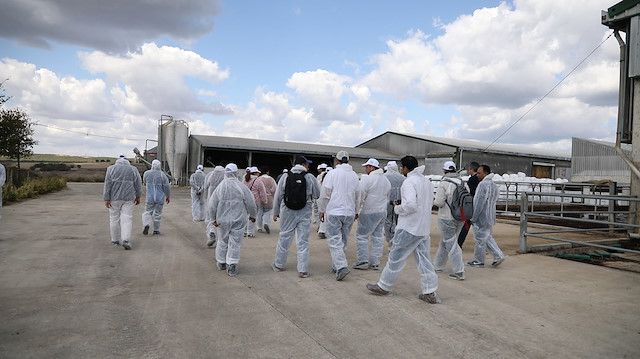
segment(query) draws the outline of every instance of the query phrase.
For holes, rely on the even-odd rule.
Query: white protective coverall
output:
[[[163,207],[165,201],[170,198],[171,191],[169,181],[167,176],[161,169],[161,162],[155,159],[152,163],[152,168],[144,172],[143,177],[143,182],[146,186],[145,210],[142,215],[142,219],[143,227],[150,226],[153,221],[153,226],[154,234],[158,234],[161,223]]]
[[[259,230],[266,229],[264,226],[269,226],[271,222],[271,215],[274,205],[274,198],[277,187],[276,180],[266,173],[257,178],[262,182],[265,188],[266,199],[267,197],[266,203],[258,207],[258,214],[256,220],[257,227]]]
[[[110,201],[109,213],[110,217],[110,226],[111,240],[112,244],[126,244],[130,243],[132,228],[132,221],[133,207],[136,200],[141,196],[142,188],[142,184],[141,177],[136,167],[132,166],[128,160],[124,158],[118,158],[115,163],[107,168],[105,178],[103,196],[104,201]]]
[[[389,202],[389,193],[391,185],[388,179],[385,177],[382,169],[376,169],[360,180],[359,187],[361,207],[359,208],[358,225],[356,235],[357,259],[358,263],[368,262],[369,266],[378,266],[382,255],[384,238],[383,231],[384,224],[387,214],[387,206]],[[369,237],[371,237],[371,251],[369,251]]]
[[[433,264],[437,270],[444,270],[446,266],[448,259],[450,259],[453,273],[460,273],[464,272],[464,265],[462,251],[457,242],[457,239],[464,222],[455,219],[451,213],[448,203],[452,202],[454,192],[457,184],[461,184],[462,180],[454,173],[446,173],[442,180],[440,181],[436,192],[434,204],[438,207],[438,225],[442,234]]]
[[[387,216],[385,220],[385,235],[387,243],[389,244],[394,235],[398,217],[395,213],[391,204],[391,201],[396,201],[401,200],[400,191],[401,186],[406,178],[398,172],[398,166],[388,166],[385,176],[389,181],[391,185],[389,196],[389,202],[387,205]]]
[[[216,222],[218,226],[218,242],[215,255],[217,263],[228,265],[238,263],[240,258],[240,249],[244,230],[246,226],[247,216],[255,218],[256,214],[256,204],[253,196],[247,187],[236,178],[236,173],[225,171],[225,178],[216,188],[212,194],[208,204],[209,217],[212,222]]]
[[[276,248],[274,265],[279,268],[284,268],[287,260],[289,248],[293,239],[294,233],[296,238],[297,258],[297,269],[299,273],[308,273],[309,261],[309,248],[308,243],[311,225],[312,205],[312,201],[319,197],[320,190],[316,178],[308,172],[305,176],[306,184],[307,203],[305,207],[299,210],[290,209],[284,204],[284,200],[286,181],[289,173],[301,173],[307,170],[301,165],[297,164],[292,168],[290,172],[284,174],[278,184],[274,199],[273,215],[281,217],[280,234]]]
[[[394,207],[394,211],[398,216],[398,222],[393,240],[393,244],[386,264],[377,283],[380,288],[386,291],[390,291],[406,264],[409,256],[413,253],[421,281],[422,294],[427,294],[435,292],[438,286],[438,278],[430,258],[430,215],[433,202],[433,186],[429,180],[423,176],[425,165],[416,168],[409,173],[401,188],[401,204]]]
[[[334,170],[328,172],[324,178],[320,196],[318,200],[318,208],[320,213],[324,213],[324,220],[326,223],[326,232],[327,240],[332,258],[332,269],[337,271],[348,266],[345,252],[348,244],[348,237],[355,219],[356,210],[356,206],[359,202],[359,194],[358,189],[359,181],[358,176],[353,170],[351,165],[347,163],[343,163],[336,166]]]
[[[215,166],[214,170],[208,173],[205,177],[204,188],[204,192],[206,195],[206,199],[207,209],[212,194],[215,189],[224,178],[225,171],[223,166]],[[208,241],[215,241],[217,236],[217,231],[215,227],[210,219],[208,210],[205,210],[205,220],[206,226],[205,233]]]
[[[473,203],[474,205],[474,211],[472,221],[474,228],[474,236],[475,242],[474,255],[474,259],[479,262],[484,264],[487,250],[491,253],[495,261],[505,256],[499,247],[492,235],[492,229],[495,224],[496,214],[496,204],[499,193],[499,186],[493,182],[494,173],[490,173],[480,182],[476,190]]]
[[[191,188],[192,212],[193,221],[203,221],[205,217],[204,210],[204,189],[205,175],[200,166],[190,177],[189,181]]]

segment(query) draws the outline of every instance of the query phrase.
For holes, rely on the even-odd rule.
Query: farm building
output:
[[[499,144],[491,144],[485,142],[400,133],[388,131],[355,147],[358,148],[372,148],[393,153],[412,154],[427,166],[424,174],[442,174],[441,165],[445,160],[452,160],[459,166],[465,167],[472,161],[489,165],[493,172],[502,174],[523,172],[526,176],[542,178],[562,178],[569,179],[571,175],[571,159],[568,155],[554,151],[523,146]]]
[[[616,151],[614,143],[573,137],[572,139],[571,182],[611,181],[623,184],[630,184],[631,176],[631,171],[628,164],[620,157]],[[620,148],[631,158],[631,144],[622,144]]]

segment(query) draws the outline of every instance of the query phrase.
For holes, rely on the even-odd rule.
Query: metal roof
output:
[[[593,143],[608,147],[615,148],[615,143],[591,139],[582,138],[578,137],[573,137],[573,139],[580,141]],[[621,149],[625,152],[631,153],[632,151],[632,145],[623,143],[621,145]]]
[[[374,139],[388,134],[393,134],[429,141],[435,143],[456,147],[462,150],[473,151],[477,151],[491,153],[510,154],[524,156],[530,156],[543,157],[561,160],[565,160],[569,161],[571,157],[569,153],[536,148],[524,145],[502,144],[494,143],[489,147],[490,143],[480,141],[448,138],[413,134],[394,132],[390,130],[374,138]],[[361,146],[372,140],[369,140],[357,146]],[[485,151],[488,146],[489,148]]]
[[[337,146],[296,142],[267,140],[244,138],[217,136],[195,135],[189,136],[204,147],[230,150],[234,150],[272,152],[302,154],[324,156],[335,156],[339,150],[345,150],[349,153],[350,157],[359,158],[368,158],[372,157],[381,160],[393,160],[403,157],[400,155],[381,150],[365,148],[357,148],[345,146]]]

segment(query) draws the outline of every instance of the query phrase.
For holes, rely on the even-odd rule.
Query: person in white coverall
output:
[[[256,206],[254,198],[249,189],[236,177],[237,171],[237,164],[229,163],[225,168],[225,178],[217,187],[212,194],[208,204],[209,218],[218,229],[218,242],[215,253],[218,270],[226,270],[229,276],[237,276],[241,244],[248,217],[255,222]]]
[[[258,179],[261,172],[254,166],[249,167],[245,175],[243,183],[247,186],[254,197],[255,202],[258,213],[263,210],[260,208],[267,204],[267,196],[265,187],[262,181]],[[254,237],[255,227],[255,221],[251,221],[250,218],[247,218],[247,225],[245,231],[245,236]],[[255,219],[256,215],[253,216]]]
[[[106,206],[109,210],[111,242],[114,246],[122,245],[125,250],[131,249],[131,244],[130,242],[132,231],[133,206],[139,204],[142,191],[142,183],[140,174],[136,167],[132,166],[124,154],[120,154],[114,165],[109,166],[106,171],[104,183],[103,198]]]
[[[318,205],[321,221],[326,221],[326,234],[332,260],[332,269],[336,274],[336,280],[341,281],[350,272],[345,252],[348,244],[348,239],[353,223],[357,219],[356,206],[359,202],[358,186],[359,182],[358,175],[353,171],[352,166],[348,164],[349,156],[346,151],[339,151],[336,156],[337,164],[335,169],[329,172],[324,178]]]
[[[284,174],[282,178],[278,183],[274,200],[274,210],[273,220],[277,221],[277,217],[281,217],[280,234],[275,253],[275,259],[272,265],[272,269],[276,272],[283,271],[288,257],[288,251],[294,236],[296,237],[297,259],[297,268],[300,279],[309,277],[309,247],[308,243],[311,227],[312,200],[319,198],[320,189],[314,176],[310,173],[306,173],[304,177],[306,184],[306,205],[301,209],[294,209],[288,208],[284,201],[287,178],[292,173],[300,173],[307,172],[310,162],[303,156],[299,156],[296,160],[296,164],[289,172]]]
[[[380,259],[382,255],[384,239],[383,230],[384,225],[387,214],[387,206],[389,202],[389,193],[391,185],[389,181],[384,175],[383,170],[379,168],[379,163],[375,158],[371,158],[363,165],[368,176],[363,176],[359,183],[360,201],[361,205],[358,206],[358,225],[356,233],[357,262],[353,264],[353,269],[379,269]],[[371,250],[369,250],[369,237],[371,237]]]
[[[464,263],[461,249],[457,241],[460,231],[465,223],[454,218],[448,205],[452,203],[454,191],[458,185],[462,184],[462,180],[457,176],[455,163],[451,161],[446,161],[443,165],[444,176],[440,182],[436,191],[434,204],[438,207],[438,225],[442,234],[438,249],[435,256],[434,265],[437,271],[444,271],[448,260],[451,260],[452,271],[449,275],[449,278],[459,280],[465,280],[464,269]]]
[[[193,221],[204,221],[205,216],[204,211],[204,203],[205,205],[203,189],[204,189],[205,176],[202,165],[198,165],[196,170],[190,177],[189,181],[191,188],[192,212]]]
[[[270,175],[270,170],[268,166],[263,166],[259,169],[262,174],[257,178],[264,184],[267,201],[264,204],[258,207],[258,213],[256,223],[258,228],[258,232],[263,232],[263,229],[268,235],[270,231],[271,214],[274,206],[274,198],[277,187],[276,181]]]
[[[389,197],[390,201],[387,206],[387,216],[385,220],[385,235],[387,243],[391,248],[391,240],[393,237],[398,218],[393,209],[392,201],[401,201],[400,192],[401,186],[406,177],[399,173],[398,165],[396,161],[389,161],[385,169],[386,171],[385,176],[389,181],[391,185]]]
[[[153,221],[153,235],[160,235],[159,229],[161,224],[163,207],[165,200],[168,205],[170,202],[170,186],[168,178],[165,173],[161,170],[161,162],[158,160],[153,160],[151,169],[144,172],[143,177],[143,182],[146,186],[145,210],[142,215],[143,231],[144,236],[148,234],[150,227]]]
[[[493,237],[492,232],[496,217],[496,204],[499,193],[499,186],[493,182],[493,175],[488,165],[482,165],[478,168],[477,175],[480,181],[476,190],[473,202],[474,206],[474,212],[471,220],[473,224],[475,244],[474,251],[474,260],[467,263],[471,267],[484,267],[484,265],[487,249],[492,254],[493,260],[492,267],[496,267],[502,263],[506,258]]]
[[[215,166],[214,170],[210,172],[205,176],[204,191],[206,195],[205,206],[208,206],[208,202],[211,198],[212,193],[219,184],[224,178],[225,169],[221,166]],[[213,224],[209,217],[209,211],[205,209],[205,221],[206,227],[205,232],[207,240],[206,242],[206,246],[211,247],[215,245],[217,236],[216,232],[217,232],[216,228]]]
[[[406,264],[409,256],[413,253],[421,281],[422,293],[417,297],[422,300],[433,304],[441,302],[436,295],[438,284],[438,278],[430,258],[430,226],[431,222],[430,215],[433,202],[433,185],[423,174],[425,166],[419,166],[416,158],[412,156],[406,156],[401,159],[402,167],[402,172],[407,178],[401,186],[401,204],[394,206],[394,210],[398,215],[398,222],[391,249],[388,259],[377,284],[367,284],[366,288],[373,293],[383,295],[388,295]]]

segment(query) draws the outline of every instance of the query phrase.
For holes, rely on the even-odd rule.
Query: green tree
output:
[[[32,127],[34,124],[26,112],[18,108],[14,109],[5,109],[4,104],[11,98],[4,94],[3,82],[0,82],[0,156],[5,156],[11,159],[16,159],[18,164],[18,173],[20,173],[20,159],[31,156],[33,153],[32,148],[38,143],[33,138],[34,130]],[[20,175],[18,175],[18,182],[21,183]]]

